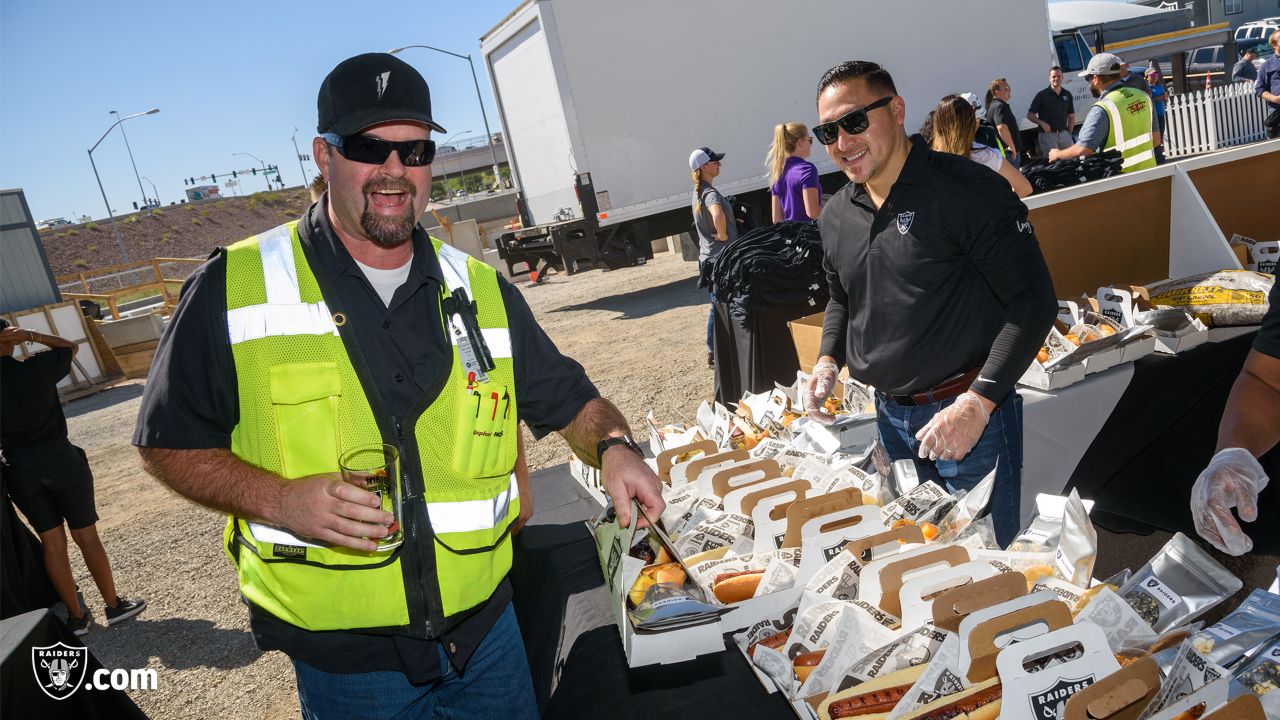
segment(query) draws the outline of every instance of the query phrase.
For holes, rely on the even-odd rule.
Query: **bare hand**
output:
[[[619,522],[622,527],[630,527],[631,499],[636,499],[646,510],[649,516],[655,518],[666,508],[660,491],[661,483],[654,471],[641,458],[628,448],[614,445],[608,448],[601,459],[602,478],[605,489],[613,500]],[[640,518],[637,527],[647,526],[644,518]]]
[[[275,516],[264,519],[300,535],[336,545],[368,552],[376,552],[378,542],[368,539],[386,537],[394,518],[391,513],[381,510],[379,497],[373,493],[359,488],[345,481],[339,473],[325,473],[283,482],[279,503]]]
[[[1060,150],[1057,148],[1050,148],[1048,155],[1048,162],[1054,162],[1058,160],[1061,154]]]

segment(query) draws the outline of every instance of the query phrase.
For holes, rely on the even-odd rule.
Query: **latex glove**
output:
[[[814,367],[804,394],[804,408],[811,418],[823,424],[830,424],[834,421],[834,417],[824,409],[824,404],[836,384],[839,369],[833,362],[819,362]]]
[[[1241,529],[1230,509],[1235,507],[1241,520],[1248,522],[1256,521],[1258,516],[1257,499],[1269,480],[1263,468],[1250,452],[1241,448],[1228,448],[1217,452],[1192,486],[1191,507],[1195,527],[1199,535],[1220,550],[1234,556],[1242,555],[1252,549],[1252,541]]]
[[[939,459],[959,461],[967,456],[984,432],[990,414],[977,394],[967,391],[956,399],[952,404],[935,415],[916,435],[916,439],[921,441],[918,456],[933,461]]]

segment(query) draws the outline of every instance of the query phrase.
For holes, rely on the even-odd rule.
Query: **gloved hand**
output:
[[[1230,509],[1236,508],[1240,519],[1249,522],[1257,521],[1257,498],[1269,480],[1263,468],[1250,452],[1241,448],[1227,448],[1216,453],[1194,483],[1191,495],[1191,508],[1195,526],[1199,535],[1220,550],[1234,556],[1242,555],[1252,549],[1252,541],[1241,529]]]
[[[990,414],[978,394],[968,391],[958,397],[955,402],[935,415],[916,435],[916,439],[921,441],[918,453],[919,458],[932,460],[942,459],[958,461],[967,456],[984,432]]]
[[[809,416],[815,420],[824,424],[829,424],[834,421],[834,417],[824,409],[824,403],[835,386],[839,369],[834,363],[827,361],[817,363],[814,367],[804,394],[804,407]]]

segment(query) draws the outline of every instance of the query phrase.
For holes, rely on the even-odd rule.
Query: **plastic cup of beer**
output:
[[[385,536],[368,538],[378,542],[378,552],[394,549],[403,543],[402,513],[398,449],[388,444],[373,444],[354,448],[341,456],[339,462],[342,475],[345,481],[378,496],[380,500],[380,508],[392,514],[393,520]]]

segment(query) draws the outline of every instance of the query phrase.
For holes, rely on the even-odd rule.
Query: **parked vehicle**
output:
[[[1265,44],[1272,33],[1280,29],[1280,17],[1271,17],[1256,21],[1243,24],[1236,29],[1234,36],[1237,45],[1243,45],[1250,42],[1257,44]]]
[[[875,59],[892,72],[907,106],[906,127],[913,132],[942,95],[967,91],[982,94],[992,78],[1007,77],[1015,91],[1015,106],[1024,111],[1034,93],[1045,86],[1048,66],[1062,64],[1069,91],[1092,102],[1084,80],[1075,77],[1092,55],[1080,33],[1050,34],[1045,0],[990,0],[978,14],[968,4],[917,0],[850,5],[846,0],[811,0],[791,21],[779,22],[781,5],[759,2],[725,4],[666,0],[618,3],[595,0],[527,0],[480,40],[507,148],[524,228],[499,240],[505,258],[526,246],[581,242],[589,261],[593,245],[606,264],[626,264],[650,255],[650,240],[689,231],[691,189],[687,158],[693,147],[708,146],[728,154],[716,186],[765,215],[770,205],[763,159],[775,123],[794,120],[816,125],[814,88],[822,73],[844,59]],[[825,152],[811,155],[831,191],[845,182]],[[992,18],[999,18],[999,42],[971,41],[992,36]],[[909,41],[887,29],[912,27]],[[785,62],[775,53],[767,48],[785,48]],[[575,259],[565,259],[565,271],[574,271]]]

